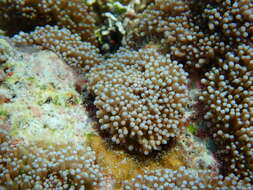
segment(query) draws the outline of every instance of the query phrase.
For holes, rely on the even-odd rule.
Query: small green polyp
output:
[[[192,124],[188,126],[187,127],[187,131],[192,134],[195,135],[197,132],[197,126]]]

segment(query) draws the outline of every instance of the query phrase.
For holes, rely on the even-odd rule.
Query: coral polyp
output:
[[[253,108],[252,110],[253,102],[253,75],[252,68],[253,64],[252,60],[253,56],[253,47],[242,45],[234,52],[228,52],[226,55],[226,59],[221,59],[219,62],[220,68],[213,68],[205,74],[206,78],[202,79],[201,82],[205,87],[200,98],[203,101],[207,103],[206,108],[207,110],[204,118],[210,122],[210,130],[216,142],[221,150],[221,152],[227,172],[235,172],[239,175],[248,177],[252,176],[252,155],[253,151],[252,146],[253,141],[252,140]]]
[[[133,190],[131,189],[139,190],[145,189],[146,190],[157,189],[161,190],[188,189],[194,190],[201,189],[214,190],[227,189],[250,190],[252,187],[247,181],[241,180],[236,176],[232,175],[224,178],[222,175],[215,175],[212,171],[208,170],[192,170],[182,167],[177,170],[166,169],[154,170],[145,171],[143,175],[138,175],[130,181],[126,181],[124,184],[124,190]]]
[[[110,134],[111,139],[114,143],[126,146],[128,150],[141,152],[147,154],[153,150],[159,150],[162,144],[169,144],[169,141],[179,135],[184,123],[187,119],[186,113],[187,107],[190,102],[187,89],[188,75],[183,69],[181,64],[171,60],[169,56],[163,56],[154,49],[148,48],[137,51],[121,50],[102,64],[92,68],[88,75],[89,82],[88,88],[95,96],[95,104],[98,110],[97,115],[100,125],[100,130],[105,131]]]
[[[1,24],[5,28],[7,28],[8,32],[12,35],[22,30],[30,30],[36,27],[36,26],[55,25],[69,29],[71,32],[79,34],[81,38],[92,43],[93,44],[97,44],[95,33],[96,25],[96,13],[87,6],[85,4],[82,0],[70,0],[72,1],[64,0],[22,0],[18,1],[12,0],[4,0],[0,2],[0,9],[1,17],[0,15]]]
[[[66,61],[66,62],[80,72],[86,72],[93,66],[100,63],[102,59],[96,47],[88,42],[81,41],[80,35],[76,34],[72,34],[68,29],[64,28],[60,28],[57,26],[51,26],[47,25],[44,27],[37,27],[34,32],[28,33],[21,32],[12,38],[13,42],[18,45],[36,45],[40,48],[50,50],[55,52]]]
[[[39,189],[69,189],[73,188],[84,189],[91,186],[93,187],[103,187],[105,178],[101,168],[96,163],[95,151],[94,153],[88,145],[67,143],[65,144],[45,144],[42,142],[36,142],[27,144],[17,139],[9,137],[5,132],[0,132],[0,155],[1,153],[0,162],[0,184],[9,189],[28,189],[32,188]]]

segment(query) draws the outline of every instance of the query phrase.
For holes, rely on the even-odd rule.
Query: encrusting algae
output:
[[[133,154],[129,154],[116,149],[110,146],[108,146],[100,136],[94,135],[90,135],[88,138],[88,143],[92,148],[96,152],[97,162],[105,171],[105,173],[109,174],[114,177],[115,183],[115,188],[121,188],[123,181],[130,180],[139,174],[143,175],[147,171],[168,168],[176,170],[184,166],[186,166],[197,169],[210,169],[213,173],[217,173],[217,162],[213,160],[212,156],[206,149],[205,145],[195,140],[193,136],[189,134],[179,137],[179,143],[173,146],[170,150],[162,152],[158,155],[148,158],[142,155],[138,156],[133,156]],[[189,145],[191,146],[189,149]]]

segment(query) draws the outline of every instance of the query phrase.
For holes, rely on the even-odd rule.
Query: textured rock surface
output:
[[[0,38],[0,53],[4,58],[0,67],[2,78],[0,89],[0,95],[1,99],[0,108],[0,115],[1,119],[0,130],[0,184],[9,189],[27,189],[31,188],[42,189],[57,189],[61,188],[82,189],[86,187],[99,188],[105,185],[106,178],[101,169],[96,163],[96,157],[95,153],[86,143],[86,138],[91,134],[95,135],[91,122],[85,109],[82,105],[81,95],[75,89],[77,84],[81,79],[73,72],[71,68],[53,53],[48,51],[36,51],[28,47],[21,52],[14,49],[4,40]]]
[[[6,77],[5,78],[0,87],[0,95],[9,100],[8,102],[1,104],[1,111],[7,115],[6,122],[11,125],[11,131],[20,137],[33,138],[36,136],[43,139],[47,138],[51,139],[53,134],[61,140],[71,139],[73,141],[84,134],[92,131],[91,127],[89,123],[87,114],[81,103],[81,97],[75,89],[75,86],[78,79],[74,72],[60,59],[53,53],[46,51],[30,53],[23,53],[13,50],[15,53],[15,57],[10,57],[5,63],[1,65],[1,70]]]

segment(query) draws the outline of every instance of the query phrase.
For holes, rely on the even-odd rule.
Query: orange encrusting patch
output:
[[[116,188],[121,188],[121,182],[126,180],[130,180],[139,174],[143,174],[144,170],[152,170],[164,168],[177,169],[180,167],[185,165],[182,153],[175,148],[163,154],[158,158],[151,158],[145,161],[141,161],[126,153],[122,150],[114,150],[108,146],[106,142],[99,136],[93,135],[88,138],[88,143],[93,149],[96,153],[97,161],[100,166],[104,168],[107,175],[111,175],[115,178],[116,182]]]

